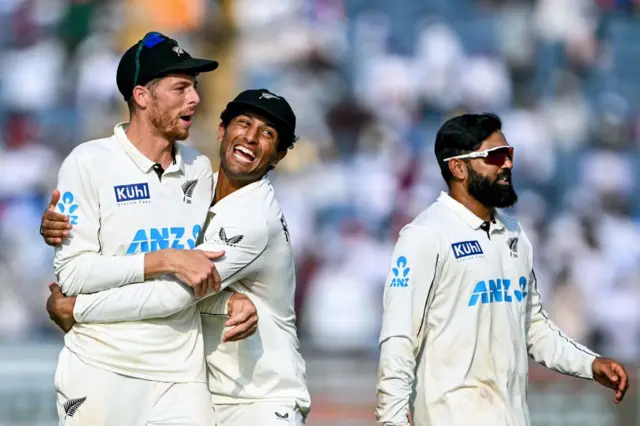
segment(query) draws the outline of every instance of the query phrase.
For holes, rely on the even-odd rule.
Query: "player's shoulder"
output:
[[[114,136],[109,136],[111,137],[99,138],[83,142],[79,144],[69,153],[68,157],[74,157],[80,159],[91,158],[95,158],[105,154],[107,152],[112,152],[117,144],[117,141]]]
[[[435,202],[421,212],[409,223],[403,227],[403,230],[414,230],[421,233],[440,234],[444,228],[443,224],[447,219],[446,212],[440,202]]]
[[[179,142],[175,145],[177,145],[179,151],[185,165],[185,167],[194,169],[199,170],[211,171],[212,169],[211,163],[208,157],[196,149],[181,142]]]
[[[524,232],[522,226],[518,220],[514,217],[505,213],[502,209],[496,209],[495,218],[500,221],[508,232],[513,233],[523,234]]]
[[[110,167],[111,163],[110,159],[114,158],[113,153],[115,152],[117,141],[114,136],[85,141],[79,144],[71,150],[62,163],[61,171],[69,167],[86,170],[94,170],[99,167]]]

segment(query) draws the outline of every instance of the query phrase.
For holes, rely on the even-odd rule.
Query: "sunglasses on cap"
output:
[[[476,151],[466,154],[450,157],[443,160],[445,163],[453,159],[469,159],[484,158],[485,162],[492,165],[501,166],[504,164],[507,158],[513,162],[514,156],[514,148],[511,146],[500,146],[481,151]]]
[[[140,70],[140,55],[144,47],[148,48],[152,48],[170,39],[158,32],[151,32],[147,33],[143,39],[139,41],[138,46],[136,51],[135,62],[135,71],[133,83],[134,88],[137,84],[138,78]]]

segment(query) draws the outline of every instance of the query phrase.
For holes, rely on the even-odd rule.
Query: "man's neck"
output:
[[[137,119],[133,117],[125,133],[133,145],[146,157],[152,161],[161,165],[165,170],[169,167],[173,160],[173,148],[174,142],[168,140],[157,133],[148,122]]]
[[[240,181],[229,178],[225,173],[220,163],[218,171],[218,178],[216,183],[216,187],[214,193],[214,203],[217,203],[225,197],[242,188],[256,181]]]
[[[488,207],[479,202],[478,200],[473,197],[466,191],[461,188],[457,185],[452,185],[449,190],[449,194],[453,199],[457,201],[479,218],[486,222],[492,220],[494,216],[495,210],[493,207]]]

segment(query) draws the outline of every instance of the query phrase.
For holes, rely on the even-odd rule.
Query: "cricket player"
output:
[[[194,247],[211,201],[213,177],[210,162],[205,156],[178,142],[187,138],[193,117],[200,100],[196,88],[198,73],[213,71],[219,65],[214,61],[193,58],[173,40],[159,33],[149,33],[122,56],[117,72],[117,85],[130,109],[130,122],[116,125],[112,137],[86,142],[76,147],[64,161],[59,172],[58,187],[62,195],[58,210],[68,216],[73,229],[55,252],[54,268],[63,293],[69,296],[99,292],[139,283],[149,283],[160,277],[174,276],[198,296],[209,294],[221,281],[211,261],[224,253],[184,250]],[[60,425],[112,426],[167,425],[211,426],[215,421],[206,382],[202,333],[197,307],[193,306],[166,318],[96,324],[76,324],[66,335],[55,375]],[[227,295],[213,299],[213,313],[225,314]]]
[[[221,116],[217,139],[220,144],[220,167],[216,177],[215,196],[205,224],[203,242],[194,248],[211,252],[224,251],[224,256],[215,262],[222,281],[221,290],[229,289],[247,295],[259,313],[257,334],[237,342],[222,342],[226,317],[213,314],[221,310],[215,296],[199,300],[202,322],[209,388],[218,426],[279,426],[284,424],[303,425],[310,408],[310,397],[306,386],[305,363],[299,352],[294,309],[295,271],[287,224],[266,173],[283,159],[295,141],[295,114],[285,99],[266,90],[245,90],[229,103]],[[55,295],[54,316],[69,318],[82,325],[107,324],[165,318],[186,310],[190,312],[198,301],[189,289],[173,278],[120,287],[74,298]],[[156,345],[166,347],[173,343],[158,338]]]
[[[518,200],[511,179],[514,151],[501,131],[501,120],[492,114],[472,115],[456,116],[443,124],[436,137],[435,153],[448,188],[433,204],[402,229],[393,253],[391,268],[384,291],[384,310],[380,340],[380,355],[377,385],[377,421],[385,425],[409,425],[409,413],[415,426],[525,426],[530,424],[526,397],[529,356],[543,365],[561,373],[596,381],[615,390],[615,403],[621,402],[628,387],[627,373],[619,362],[599,356],[566,336],[549,318],[542,306],[533,266],[533,249],[530,241],[518,222],[497,209],[512,206]]]

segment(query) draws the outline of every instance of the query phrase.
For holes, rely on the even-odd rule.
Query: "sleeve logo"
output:
[[[78,205],[75,201],[73,194],[67,190],[62,196],[62,202],[58,203],[58,208],[61,213],[69,216],[71,226],[72,225],[76,225],[78,217],[75,213],[78,209]]]
[[[223,227],[221,227],[218,235],[221,241],[225,244],[229,246],[234,246],[242,241],[244,237],[243,235],[237,235],[233,237],[227,237],[226,232]]]
[[[390,287],[408,287],[409,281],[408,275],[410,271],[406,257],[400,256],[396,261],[396,266],[392,268],[393,277],[391,282]]]

